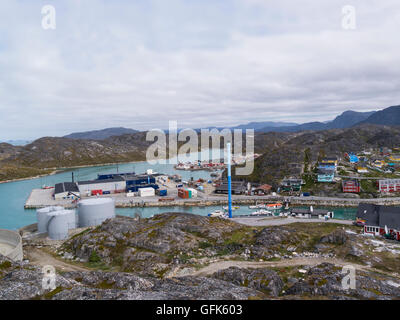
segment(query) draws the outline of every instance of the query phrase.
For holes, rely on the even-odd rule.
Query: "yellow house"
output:
[[[400,154],[394,154],[389,157],[389,158],[391,161],[400,162]]]
[[[338,159],[335,157],[331,157],[327,158],[322,159],[322,161],[320,162],[334,164],[336,167],[338,164]]]
[[[358,167],[357,168],[357,172],[360,173],[368,173],[368,169],[365,167],[360,166]]]
[[[374,166],[380,168],[381,168],[385,165],[385,161],[381,160],[375,160],[373,163]]]

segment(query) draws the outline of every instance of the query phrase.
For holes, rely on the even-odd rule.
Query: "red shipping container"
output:
[[[178,197],[185,199],[189,198],[189,192],[187,190],[183,189],[178,189]]]

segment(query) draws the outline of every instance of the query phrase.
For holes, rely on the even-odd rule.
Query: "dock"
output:
[[[393,197],[370,199],[339,198],[319,197],[288,197],[267,195],[263,196],[233,195],[232,200],[234,205],[252,205],[258,203],[289,203],[290,206],[316,206],[339,207],[357,207],[361,203],[368,203],[391,206],[400,205],[400,197]],[[104,195],[99,197],[113,197],[117,208],[144,207],[161,207],[184,206],[218,206],[227,205],[228,201],[226,195],[210,194],[199,192],[197,198],[187,199],[182,199],[177,196],[177,193],[171,192],[167,195],[168,201],[163,201],[159,199],[166,199],[158,196],[146,197],[128,197],[124,194],[118,194]],[[59,205],[68,208],[76,208],[76,202],[62,199],[58,200],[53,199],[51,189],[33,189],[25,204],[25,209],[34,209],[49,206],[54,206]]]

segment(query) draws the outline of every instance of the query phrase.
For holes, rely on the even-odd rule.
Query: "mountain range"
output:
[[[373,124],[395,126],[400,126],[400,106],[393,106],[379,111],[363,112],[358,112],[349,110],[344,112],[331,121],[319,122],[310,122],[301,124],[290,122],[276,122],[270,121],[256,122],[252,122],[231,127],[228,129],[253,129],[258,132],[291,132],[314,131],[320,131],[325,130],[350,128],[362,124]],[[118,136],[126,134],[133,134],[139,132],[138,130],[120,127],[113,128],[106,128],[106,129],[74,133],[64,136],[64,138],[74,139],[97,140],[103,140],[114,136]],[[215,128],[219,130],[225,129],[223,127],[210,127],[207,129],[211,129]],[[195,129],[199,132],[201,129]]]
[[[120,127],[112,127],[114,128],[109,128],[98,130],[89,131],[72,133],[68,135],[64,136],[64,138],[75,139],[97,140],[103,140],[113,136],[118,136],[126,134],[133,134],[139,132],[138,130]]]

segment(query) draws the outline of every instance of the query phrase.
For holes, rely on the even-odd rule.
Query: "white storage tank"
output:
[[[155,196],[155,189],[153,188],[141,188],[137,191],[139,191],[139,195],[140,197],[144,197]]]
[[[50,214],[51,212],[60,211],[64,210],[64,208],[60,206],[49,206],[51,207],[40,208],[42,209],[37,209],[37,224],[38,232],[41,233],[46,233],[47,231],[47,225],[50,218]]]
[[[79,227],[86,227],[95,226],[99,225],[106,220],[115,217],[115,201],[111,198],[95,198],[93,199],[89,199],[81,200],[78,205],[79,211],[78,215],[79,217]]]
[[[48,235],[50,239],[55,240],[63,240],[68,238],[68,231],[71,227],[72,219],[75,223],[75,212],[72,210],[63,210],[61,211],[54,211],[49,214],[50,218],[48,222],[47,229]]]

